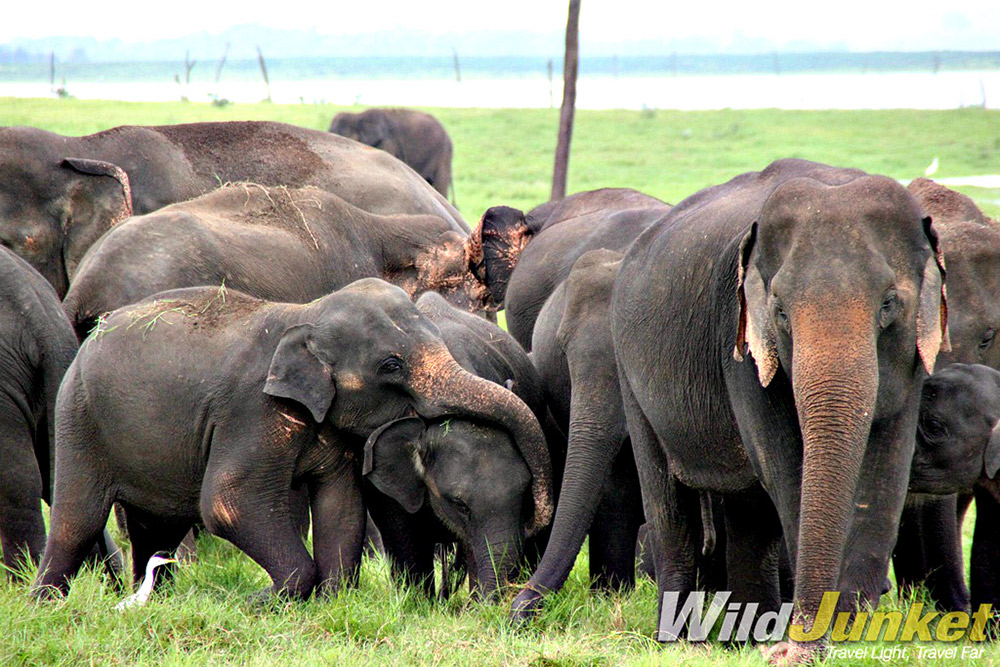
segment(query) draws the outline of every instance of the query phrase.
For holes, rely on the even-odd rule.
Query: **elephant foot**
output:
[[[48,584],[34,586],[29,593],[33,599],[39,602],[45,602],[49,601],[60,600],[66,597],[66,593],[57,586]]]
[[[542,604],[543,594],[531,588],[525,588],[517,595],[512,603],[509,617],[511,622],[517,625],[521,625],[532,619],[539,613]]]
[[[771,646],[761,645],[760,650],[768,664],[782,667],[809,664],[822,659],[823,645],[819,643],[802,643],[791,641],[782,641]]]

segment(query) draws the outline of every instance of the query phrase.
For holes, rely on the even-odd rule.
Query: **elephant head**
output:
[[[488,294],[488,298],[494,309],[502,308],[511,274],[516,266],[521,253],[530,241],[533,233],[523,212],[507,206],[494,206],[485,212],[479,224],[468,238],[465,245],[465,258],[469,271],[484,287]]]
[[[329,132],[352,139],[366,145],[383,150],[401,159],[392,126],[385,113],[379,109],[370,109],[360,113],[341,112],[334,117],[329,128]]]
[[[532,411],[511,391],[467,372],[453,358],[435,325],[420,312],[402,289],[375,278],[360,280],[311,304],[299,306],[301,322],[285,330],[272,357],[264,392],[275,397],[292,400],[307,408],[316,422],[325,422],[342,431],[365,438],[385,423],[413,414],[429,421],[446,415],[493,424],[509,433],[530,470],[534,508],[530,528],[531,532],[548,524],[552,513],[551,467],[544,435]]]
[[[952,364],[935,373],[924,383],[917,433],[917,442],[910,474],[910,491],[918,493],[947,494],[966,491],[978,482],[991,490],[1000,503],[1000,479],[996,476],[1000,467],[1000,372],[982,365]]]
[[[802,442],[802,469],[797,530],[786,524],[786,538],[795,566],[795,595],[803,610],[816,610],[824,591],[838,590],[848,537],[857,527],[855,500],[865,451],[882,443],[869,444],[874,423],[886,424],[908,419],[924,373],[931,373],[939,350],[948,349],[943,260],[931,222],[904,188],[891,179],[840,170],[816,177],[790,179],[775,187],[740,243],[736,297],[739,303],[735,357],[741,361],[746,347],[754,359],[760,386],[776,383],[791,390]],[[898,488],[900,504],[905,488]]]
[[[0,176],[5,184],[0,194],[0,243],[24,258],[54,286],[60,297],[64,296],[76,266],[89,245],[114,224],[132,214],[131,188],[127,174],[118,166],[108,162],[79,158],[64,153],[48,133],[28,128],[8,128],[0,130]]]
[[[528,536],[532,522],[530,493],[532,476],[525,459],[505,431],[487,423],[449,417],[428,423],[416,418],[406,418],[389,423],[372,434],[366,443],[363,474],[381,491],[413,514],[428,503],[435,514],[473,554],[480,593],[489,595],[515,574],[520,564],[523,540]]]

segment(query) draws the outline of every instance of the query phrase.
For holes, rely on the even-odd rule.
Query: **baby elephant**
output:
[[[917,435],[917,444],[911,469],[909,490],[916,493],[945,494],[967,491],[977,485],[990,489],[1000,501],[1000,479],[994,479],[1000,467],[1000,372],[984,365],[955,363],[947,366],[933,375],[926,381],[923,389]]]
[[[202,522],[210,532],[229,540],[263,567],[274,583],[269,592],[300,598],[356,581],[365,525],[360,473],[364,440],[381,425],[411,414],[430,420],[446,415],[493,424],[509,433],[530,471],[534,504],[528,526],[547,524],[552,513],[550,468],[544,436],[533,413],[514,394],[461,368],[449,351],[434,323],[418,310],[403,290],[375,278],[359,280],[321,299],[304,305],[260,301],[238,292],[209,287],[174,290],[112,313],[100,321],[66,374],[57,402],[56,475],[50,534],[34,589],[38,596],[67,591],[87,547],[101,530],[113,501],[124,505],[133,549],[133,572],[138,582],[147,559],[158,550],[173,550],[193,523]],[[289,501],[291,488],[308,489],[313,529],[313,555],[303,545]]]
[[[930,377],[923,388],[915,454],[912,463],[909,488],[910,492],[942,495],[973,492],[976,500],[976,523],[971,557],[970,588],[972,609],[984,603],[1000,604],[1000,478],[997,474],[1000,469],[1000,372],[984,365],[950,364]],[[942,539],[955,539],[956,528],[946,530],[932,525],[924,528]]]
[[[396,576],[433,594],[433,560],[435,544],[457,542],[467,564],[473,589],[488,596],[520,569],[528,538],[532,537],[532,470],[516,441],[501,425],[457,414],[430,420],[409,417],[388,423],[371,435],[366,444],[363,470],[366,480],[366,502],[379,528]],[[421,297],[416,306],[439,330],[453,357],[470,373],[509,389],[522,400],[542,422],[546,414],[540,381],[527,355],[513,339],[494,324],[450,306],[440,295],[430,292]]]

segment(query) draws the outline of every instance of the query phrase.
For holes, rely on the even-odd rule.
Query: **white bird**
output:
[[[118,603],[114,608],[118,611],[123,611],[134,606],[140,606],[146,603],[152,592],[155,579],[155,569],[162,565],[170,563],[177,563],[176,559],[163,557],[155,555],[148,560],[145,570],[145,575],[137,592]]]
[[[929,177],[933,175],[937,171],[939,162],[937,157],[935,156],[932,160],[931,164],[925,169],[925,176]]]

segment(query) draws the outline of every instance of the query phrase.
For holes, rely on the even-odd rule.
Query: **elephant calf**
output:
[[[1000,511],[1000,479],[997,474],[1000,469],[1000,371],[982,365],[955,363],[937,372],[924,383],[917,433],[917,444],[911,469],[909,487],[910,492],[943,495],[973,491],[976,498],[977,513],[971,563],[970,590],[973,610],[985,602],[1000,606],[1000,577],[997,560],[1000,549]]]
[[[495,425],[509,433],[530,470],[533,505],[528,529],[546,524],[551,514],[551,479],[544,438],[534,414],[514,394],[461,368],[447,349],[436,326],[418,310],[403,290],[377,279],[364,279],[306,305],[265,302],[234,291],[206,287],[171,291],[108,315],[82,346],[63,383],[57,404],[56,475],[50,534],[35,587],[36,596],[67,591],[87,547],[101,530],[113,501],[125,507],[136,580],[153,552],[174,549],[192,524],[201,520],[209,531],[232,542],[264,568],[273,581],[271,592],[300,598],[356,580],[366,521],[360,477],[364,439],[385,423],[410,415],[432,420],[447,415]],[[289,501],[290,489],[303,486],[308,490],[313,526],[313,556],[304,547]]]
[[[370,485],[369,508],[381,532],[396,575],[433,592],[433,551],[436,543],[457,541],[470,569],[472,584],[479,593],[490,594],[521,567],[526,542],[532,535],[530,520],[532,472],[525,454],[502,428],[456,416],[447,415],[431,422],[409,417],[387,424],[369,438],[365,450],[364,474]],[[430,291],[417,301],[417,309],[438,327],[446,344],[458,363],[472,374],[501,386],[507,386],[528,405],[542,424],[547,416],[540,381],[526,354],[514,340],[496,325],[452,307],[439,295]]]

